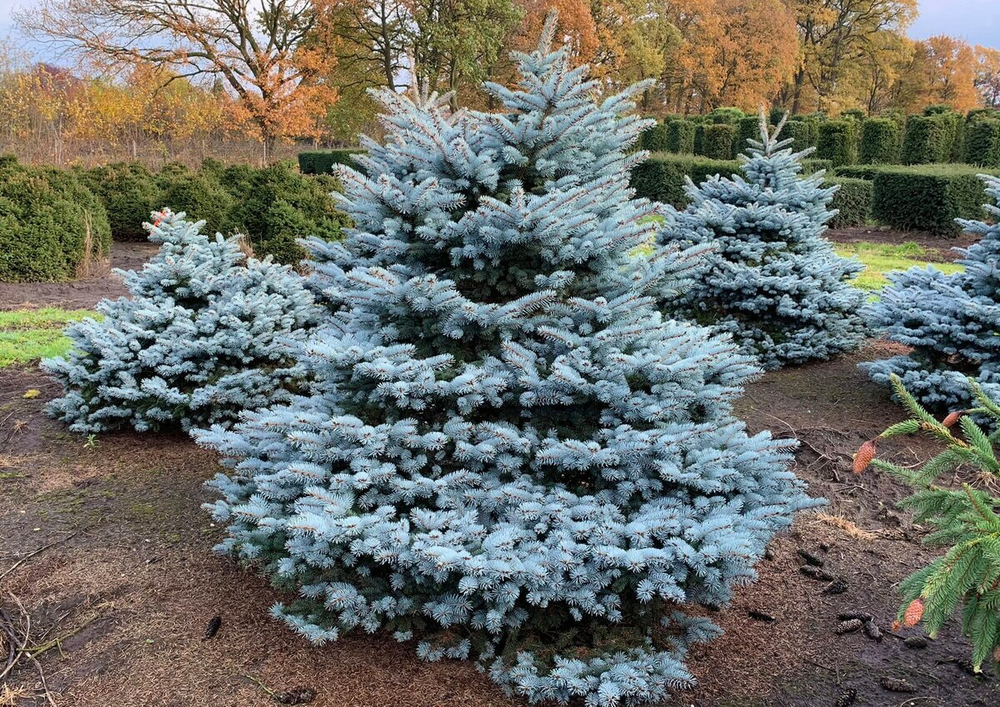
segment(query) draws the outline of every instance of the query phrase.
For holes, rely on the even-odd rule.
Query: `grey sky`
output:
[[[980,44],[1000,48],[1000,0],[920,0],[920,16],[910,31],[910,36],[920,40],[936,34],[947,34],[960,37],[974,44]],[[38,0],[0,0],[0,38],[12,31],[11,14],[15,7],[32,7]]]

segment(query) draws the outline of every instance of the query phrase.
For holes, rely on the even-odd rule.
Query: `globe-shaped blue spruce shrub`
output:
[[[585,68],[571,68],[567,49],[548,50],[555,24],[550,19],[537,52],[517,56],[522,78],[515,89],[486,85],[504,113],[449,112],[446,99],[411,99],[384,91],[373,94],[387,110],[385,145],[368,141],[363,173],[341,167],[342,207],[354,222],[342,246],[312,242],[316,286],[337,312],[302,349],[314,381],[309,395],[249,415],[229,431],[218,426],[195,434],[201,443],[222,452],[231,471],[210,482],[223,496],[211,508],[229,532],[221,548],[298,595],[272,612],[318,645],[354,630],[387,630],[399,641],[415,640],[422,659],[475,659],[498,684],[530,700],[583,698],[587,705],[629,705],[662,699],[669,688],[692,682],[681,660],[687,644],[714,636],[716,629],[695,607],[724,605],[735,586],[747,583],[769,539],[811,502],[789,469],[789,442],[747,433],[730,408],[755,369],[732,343],[693,325],[663,320],[650,296],[669,279],[678,284],[701,251],[663,252],[648,260],[631,254],[655,235],[657,205],[632,198],[627,172],[646,155],[627,151],[649,122],[628,115],[639,87],[600,100]]]
[[[984,206],[996,223],[964,220],[957,221],[967,232],[982,237],[979,242],[967,249],[960,249],[964,257],[957,261],[965,271],[947,275],[932,267],[916,268],[889,275],[890,284],[881,291],[879,300],[867,310],[873,326],[884,331],[885,338],[912,348],[911,353],[862,365],[876,382],[889,386],[892,373],[898,375],[904,388],[927,408],[936,412],[953,411],[974,403],[967,378],[975,378],[988,397],[995,399],[1000,395],[1000,340],[996,335],[1000,319],[1000,178],[982,175],[988,196],[997,204]]]
[[[839,257],[823,234],[836,211],[828,208],[837,186],[823,187],[823,172],[801,178],[801,161],[813,148],[794,153],[789,147],[793,140],[779,140],[784,121],[771,131],[761,113],[760,140],[750,140],[750,150],[740,156],[742,176],[724,177],[717,175],[696,186],[689,178],[686,191],[691,203],[684,211],[669,213],[661,233],[662,243],[715,244],[701,277],[679,297],[668,292],[660,304],[668,314],[687,318],[732,335],[744,352],[757,357],[763,367],[768,370],[832,356],[858,347],[865,336],[864,320],[859,314],[867,295],[850,284],[864,267],[856,260]]]
[[[92,433],[130,426],[138,431],[232,423],[242,410],[258,408],[289,396],[287,388],[297,382],[293,355],[296,341],[304,339],[321,310],[300,276],[286,266],[245,257],[239,237],[207,236],[200,232],[203,222],[191,223],[168,210],[152,214],[156,224],[147,224],[151,241],[162,244],[157,254],[139,271],[118,271],[132,296],[100,302],[97,307],[102,319],[86,319],[66,329],[74,348],[64,357],[44,360],[42,366],[64,386],[64,396],[51,402],[48,411],[78,432]]]

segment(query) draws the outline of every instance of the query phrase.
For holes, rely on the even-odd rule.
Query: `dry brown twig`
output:
[[[78,534],[79,531],[74,531],[65,537],[41,547],[36,550],[29,553],[20,559],[0,575],[0,580],[4,579],[15,571],[21,565],[33,557],[38,555],[54,546],[67,541]]]

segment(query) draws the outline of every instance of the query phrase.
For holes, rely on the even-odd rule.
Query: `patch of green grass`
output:
[[[70,349],[71,341],[62,334],[63,330],[69,323],[88,317],[100,317],[92,310],[66,310],[55,308],[45,308],[36,310],[21,310],[0,312],[0,368],[21,363],[29,363],[40,359],[64,354]]]
[[[929,265],[946,273],[960,272],[963,268],[955,263],[933,262],[931,253],[917,243],[911,242],[896,245],[859,242],[850,244],[837,244],[836,249],[838,254],[846,257],[855,256],[866,266],[866,270],[854,281],[854,285],[867,291],[878,291],[888,284],[886,274],[890,272]]]

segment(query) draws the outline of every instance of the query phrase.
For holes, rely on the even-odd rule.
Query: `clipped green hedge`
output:
[[[902,230],[921,230],[944,236],[957,236],[961,229],[955,222],[955,218],[980,219],[985,217],[983,205],[987,200],[983,184],[976,174],[981,170],[966,165],[933,164],[908,167],[898,166],[883,166],[873,169],[872,217],[880,223]]]
[[[638,148],[653,152],[657,152],[669,150],[668,133],[668,126],[660,123],[649,127],[640,134]]]
[[[818,124],[813,123],[802,120],[788,120],[782,130],[781,138],[789,138],[793,140],[791,147],[796,151],[801,151],[811,147],[816,147],[816,139]]]
[[[695,142],[696,125],[689,121],[681,119],[676,119],[670,121],[667,125],[667,150],[679,154],[694,154]]]
[[[739,120],[737,127],[737,131],[736,142],[734,146],[734,153],[738,154],[746,151],[749,147],[749,140],[760,140],[760,116],[748,116]]]
[[[735,126],[746,114],[738,108],[732,107],[722,107],[714,110],[707,115],[708,122],[716,124],[727,124]]]
[[[299,153],[298,158],[299,167],[302,174],[314,175],[319,174],[331,174],[334,165],[341,164],[357,167],[351,157],[356,154],[361,154],[365,152],[359,148],[351,148],[349,149],[339,149],[320,151],[308,151]]]
[[[857,163],[858,123],[852,119],[845,120],[833,120],[819,124],[817,148],[817,156],[822,159],[830,160],[835,167]]]
[[[702,156],[712,159],[725,160],[731,159],[734,155],[734,143],[736,136],[736,126],[726,123],[716,123],[704,125],[701,149]]]
[[[893,164],[899,161],[901,141],[898,123],[890,118],[872,118],[864,121],[862,125],[859,160],[863,164]]]
[[[906,165],[936,164],[950,161],[954,144],[954,134],[952,121],[944,114],[923,115],[913,115],[907,120],[906,129],[901,152],[901,161]]]
[[[971,164],[992,167],[1000,167],[1000,119],[986,119],[980,118],[969,123],[966,128],[964,150],[964,162]]]
[[[831,207],[837,209],[838,213],[829,223],[831,228],[857,227],[866,225],[871,219],[871,212],[873,192],[873,185],[872,181],[861,179],[835,177],[827,180],[830,184],[837,184],[839,188],[834,196]]]
[[[97,196],[87,188],[77,173],[53,168],[37,168],[21,165],[13,157],[3,157],[0,161],[0,281],[62,281],[77,277],[86,265],[105,259],[110,250],[111,233],[106,212]]]

